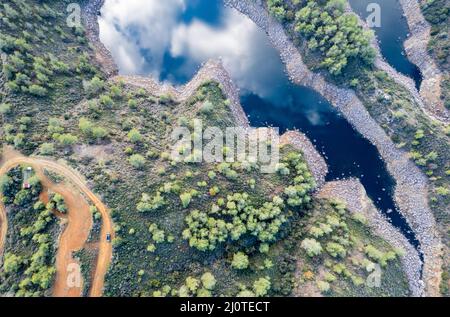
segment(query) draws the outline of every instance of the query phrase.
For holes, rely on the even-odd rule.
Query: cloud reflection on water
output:
[[[225,66],[240,89],[248,90],[262,97],[273,97],[284,76],[277,52],[270,45],[265,34],[251,21],[232,9],[221,7],[222,12],[216,21],[207,21],[195,18],[184,21],[182,17],[193,1],[185,0],[145,0],[145,4],[140,0],[106,0],[99,19],[101,40],[111,52],[122,74],[130,74],[151,75],[161,80],[179,84],[192,77],[201,63],[211,58],[221,58]]]

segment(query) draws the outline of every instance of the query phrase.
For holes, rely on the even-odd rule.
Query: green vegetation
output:
[[[300,34],[307,39],[308,48],[320,55],[320,61],[319,66],[325,68],[333,75],[339,75],[347,65],[350,59],[355,59],[360,60],[370,66],[374,61],[375,55],[375,50],[369,45],[373,36],[372,31],[366,31],[362,29],[355,14],[345,13],[345,9],[346,1],[342,0],[312,1],[293,1],[269,0],[267,2],[270,12],[283,22],[293,23],[295,32]]]
[[[449,195],[443,195],[442,188],[450,188],[450,174],[445,173],[450,169],[449,132],[447,127],[431,119],[428,115],[424,113],[413,97],[404,87],[397,83],[384,72],[376,69],[360,59],[354,58],[349,60],[343,73],[338,74],[330,70],[321,72],[326,80],[342,88],[353,89],[370,114],[397,146],[410,153],[410,157],[429,179],[431,184],[429,193],[430,203],[447,249],[450,245],[449,235],[447,234],[450,218],[447,212],[450,201]],[[323,57],[319,56],[316,50],[301,44],[311,41],[313,33],[322,31],[322,24],[314,24],[307,33],[298,32],[296,28],[296,13],[303,9],[308,13],[313,12],[307,9],[309,1],[286,0],[282,2],[286,12],[286,17],[282,22],[288,34],[302,55],[307,67],[314,71],[322,67]],[[445,1],[434,0],[424,2],[423,7],[426,16],[429,21],[441,21],[433,26],[433,38],[430,44],[435,53],[440,52],[443,57],[448,51],[445,43],[448,39],[448,5],[444,4]],[[319,22],[322,15],[329,12],[331,4],[338,7],[341,1],[317,1],[315,5],[309,4],[316,10],[320,10]],[[443,98],[448,95],[448,78],[444,78],[443,85]],[[282,5],[280,1],[270,1],[274,4]],[[444,268],[448,275],[449,266],[446,264]],[[443,63],[447,65],[441,67],[445,71],[448,63]]]
[[[450,41],[450,2],[443,0],[428,0],[421,2],[422,11],[426,19],[431,25],[431,38],[428,44],[430,53],[437,62],[443,74],[443,78],[441,84],[441,97],[446,108],[450,110],[450,77],[449,72],[450,68],[449,63]],[[449,284],[450,270],[449,257],[446,256],[443,270],[441,286],[441,292],[449,297],[450,294]],[[449,181],[445,182],[439,182],[435,191],[438,197],[432,197],[433,203],[440,206],[442,201],[446,202],[448,207],[448,193],[445,195],[445,189],[449,187]],[[447,216],[444,221],[443,230],[446,243],[446,250],[448,251],[450,247],[450,243],[448,238],[447,229],[450,221]],[[445,134],[450,137],[449,127],[446,127]],[[444,168],[448,171],[448,163]],[[430,177],[436,177],[433,172]],[[450,174],[446,173],[447,179]],[[438,178],[442,177],[440,174]]]
[[[49,296],[56,270],[54,266],[55,258],[55,244],[59,229],[51,210],[38,200],[41,190],[41,186],[37,177],[33,176],[28,180],[32,185],[32,189],[22,189],[23,177],[23,168],[19,167],[11,170],[6,176],[2,177],[0,184],[3,201],[9,207],[8,218],[8,230],[7,234],[10,238],[6,241],[3,262],[0,269],[0,295],[13,295],[21,297],[42,296]]]
[[[401,266],[398,256],[399,250],[394,250],[379,238],[372,236],[369,230],[361,221],[364,217],[350,215],[344,204],[338,201],[322,201],[317,203],[307,223],[299,251],[306,254],[299,257],[303,260],[299,291],[301,295],[303,290],[312,288],[327,296],[408,296],[407,282],[404,274],[399,271]],[[370,274],[374,272],[377,263],[380,267],[380,287],[372,287],[367,282]]]
[[[178,101],[171,95],[158,96],[130,84],[107,80],[96,64],[93,51],[87,43],[83,29],[68,29],[63,14],[69,1],[41,2],[30,0],[15,0],[0,4],[0,50],[6,54],[6,60],[1,62],[6,81],[0,81],[0,116],[2,123],[2,140],[26,154],[45,155],[64,160],[79,171],[111,210],[116,238],[112,241],[114,256],[105,281],[105,296],[295,296],[297,275],[312,281],[323,293],[348,295],[363,294],[404,295],[406,287],[398,259],[393,257],[391,248],[380,239],[372,236],[361,222],[342,214],[339,208],[313,198],[312,193],[316,186],[301,153],[288,144],[280,148],[282,160],[275,174],[262,174],[258,165],[249,162],[208,164],[192,162],[199,153],[194,153],[184,162],[173,160],[169,154],[172,147],[171,133],[177,124],[193,129],[193,119],[202,119],[205,126],[227,127],[236,125],[228,100],[217,82],[205,82],[186,100]],[[8,235],[15,238],[4,247],[6,254],[0,275],[0,293],[30,296],[48,295],[54,274],[54,245],[58,230],[51,211],[68,212],[62,196],[53,193],[47,206],[37,200],[41,190],[35,178],[28,179],[32,190],[21,190],[20,170],[0,178],[0,188],[10,209]],[[366,68],[364,44],[367,36],[355,29],[351,17],[326,22],[330,28],[335,24],[345,36],[336,38],[337,55],[324,56],[318,46],[315,57],[324,62],[329,57],[347,69],[358,61]],[[354,254],[373,263],[381,263],[385,276],[382,289],[368,290],[360,282],[368,274],[361,265],[352,267],[349,261]],[[86,248],[76,253],[82,266],[84,296],[91,285],[92,271],[97,254]],[[99,242],[101,214],[93,207],[91,211],[95,223],[88,241]],[[439,150],[429,149],[422,158],[437,165],[444,158]],[[430,128],[422,128],[417,143],[428,142]],[[274,9],[286,21],[295,22],[295,14]],[[353,86],[366,85],[366,80],[351,78]],[[300,16],[298,22],[312,25],[307,16]],[[33,37],[20,31],[33,28]],[[438,189],[439,197],[444,196],[446,190]],[[310,41],[318,35],[311,32]],[[323,266],[328,268],[322,277]],[[300,29],[295,36],[303,36]]]

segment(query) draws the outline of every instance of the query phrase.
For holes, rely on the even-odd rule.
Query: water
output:
[[[408,25],[406,20],[403,16],[403,12],[400,3],[396,0],[349,0],[351,7],[362,19],[366,19],[373,11],[368,12],[368,5],[374,3],[379,5],[380,9],[380,26],[372,28],[375,32],[379,41],[381,52],[388,63],[401,73],[413,79],[418,90],[422,80],[422,76],[418,67],[410,62],[406,55],[403,44],[407,38],[409,31]]]
[[[122,74],[134,74],[149,75],[176,85],[183,84],[192,78],[202,63],[211,58],[221,58],[226,68],[241,92],[241,102],[253,126],[272,126],[279,127],[281,131],[297,128],[306,134],[323,154],[330,170],[326,180],[333,180],[351,177],[356,177],[360,179],[368,194],[375,204],[410,241],[413,245],[419,246],[414,234],[402,216],[398,213],[392,198],[393,180],[389,174],[376,148],[365,139],[323,98],[317,93],[309,88],[293,85],[288,79],[284,71],[284,67],[277,52],[270,44],[266,35],[251,20],[231,9],[225,8],[219,0],[146,0],[106,0],[99,19],[101,40],[111,52]]]

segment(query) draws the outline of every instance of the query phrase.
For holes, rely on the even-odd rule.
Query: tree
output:
[[[184,193],[180,195],[180,197],[182,204],[183,208],[187,208],[189,205],[191,201],[192,197],[193,196],[189,193]]]
[[[40,147],[40,151],[41,155],[53,155],[55,150],[54,145],[53,143],[43,143]]]
[[[17,206],[21,206],[22,207],[31,202],[32,196],[31,198],[30,191],[24,190],[20,190],[16,195],[14,200],[14,204]]]
[[[307,251],[308,256],[313,257],[321,254],[322,250],[323,250],[321,244],[317,240],[313,239],[304,239],[301,244],[301,247]]]
[[[191,291],[192,293],[196,292],[196,291],[200,285],[200,283],[198,279],[191,277],[187,277],[186,280],[186,286],[190,292]]]
[[[1,176],[0,177],[0,191],[3,196],[8,196],[12,185],[13,185],[13,180],[7,175],[3,175]]]
[[[242,252],[238,252],[233,255],[232,266],[234,268],[240,270],[248,268],[249,264],[248,256]]]
[[[6,253],[5,255],[3,267],[4,268],[4,272],[8,274],[11,273],[16,273],[19,269],[23,262],[23,261],[22,257],[16,255],[11,253]]]
[[[56,210],[62,213],[66,213],[67,211],[67,207],[63,196],[57,193],[56,193],[51,196],[51,202],[53,202]]]
[[[260,278],[254,282],[253,286],[253,290],[256,296],[260,296],[261,297],[267,295],[267,294],[270,289],[271,285],[270,278],[268,277],[264,278]]]
[[[10,104],[6,103],[2,103],[1,105],[0,103],[0,114],[5,115],[9,114],[10,113],[12,108]]]
[[[205,272],[201,277],[202,285],[203,285],[205,289],[210,290],[214,289],[214,288],[216,284],[216,280],[214,276],[214,275],[209,272]]]

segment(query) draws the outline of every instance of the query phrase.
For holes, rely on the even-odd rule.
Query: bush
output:
[[[28,90],[29,93],[35,96],[42,97],[46,96],[48,92],[47,93],[47,89],[41,86],[34,84],[30,86]]]
[[[87,82],[83,82],[85,91],[88,96],[91,97],[98,94],[103,90],[104,86],[104,82],[99,78],[95,76],[91,81]]]
[[[92,131],[92,137],[97,140],[105,138],[108,134],[108,132],[105,128],[101,127],[94,127]]]
[[[63,134],[58,137],[58,141],[61,145],[66,146],[71,146],[75,144],[78,140],[78,138],[77,137],[72,135],[68,133],[67,134]]]
[[[141,142],[143,138],[139,131],[137,129],[133,128],[128,134],[128,139],[133,143],[137,143]]]
[[[145,158],[141,155],[139,154],[135,154],[131,156],[130,156],[129,160],[128,158],[130,164],[135,168],[138,169],[142,169],[144,166],[146,162]]]

